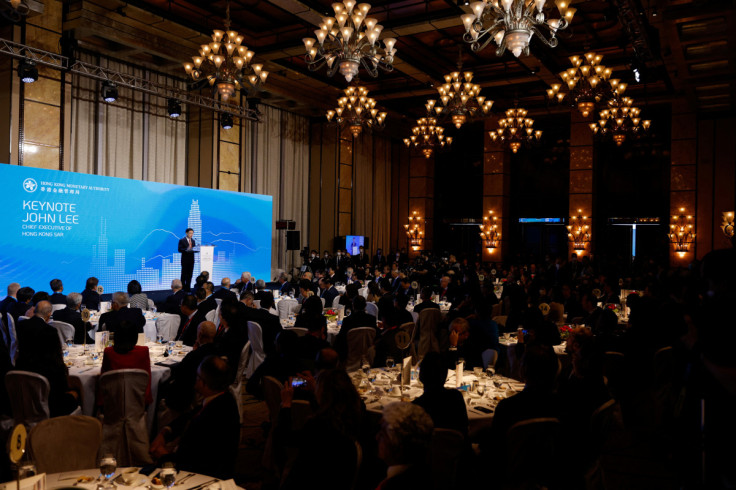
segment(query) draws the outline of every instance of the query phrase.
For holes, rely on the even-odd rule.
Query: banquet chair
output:
[[[359,294],[365,298],[367,298],[368,294],[368,288],[366,287],[364,287],[359,289]]]
[[[294,301],[291,301],[290,309],[290,313],[295,314],[295,315],[299,313],[302,305],[296,300],[292,300]]]
[[[46,377],[36,373],[25,371],[10,371],[5,376],[5,384],[10,400],[13,417],[16,422],[31,427],[44,420],[50,419],[49,401],[50,385]]]
[[[413,320],[413,321],[415,324],[418,323],[419,313],[414,311],[411,312],[411,313]]]
[[[206,320],[214,323],[217,316],[217,309],[212,309],[214,310],[211,310],[205,314],[205,318]]]
[[[257,309],[261,308],[260,307],[260,300],[254,300],[253,302],[253,306]]]
[[[156,308],[155,303],[151,298],[147,299],[148,311],[152,311]]]
[[[375,303],[371,302],[367,302],[365,310],[367,314],[371,315],[377,318],[378,316],[378,307]]]
[[[102,425],[99,420],[92,417],[80,415],[72,415],[52,418],[41,422],[32,429],[28,437],[28,441],[31,457],[35,463],[38,473],[58,473],[64,471],[76,471],[97,467],[97,455],[102,439]]]
[[[219,328],[220,324],[220,319],[221,321],[220,314],[221,308],[218,304],[218,307],[214,310],[215,312],[213,323],[214,323],[216,328]]]
[[[457,488],[458,467],[461,461],[462,454],[465,447],[465,439],[462,433],[453,429],[434,428],[430,445],[429,458],[433,488],[452,489]]]
[[[47,322],[56,329],[62,346],[65,345],[67,339],[74,339],[75,333],[75,329],[71,324],[54,320]]]
[[[218,307],[220,306],[223,300],[221,299],[223,298],[215,298],[215,301]]]
[[[428,352],[439,352],[439,344],[437,336],[437,330],[442,318],[441,310],[434,308],[430,308],[424,310],[419,313],[419,317],[417,325],[419,330],[418,334],[419,338],[418,343],[418,355],[423,358]]]
[[[495,317],[503,315],[502,314],[503,307],[503,303],[500,302],[492,306],[491,317]]]
[[[312,415],[312,409],[310,403],[306,400],[293,400],[291,409],[292,425],[292,430],[301,430],[309,417]]]
[[[300,337],[306,336],[308,332],[308,328],[298,327],[293,327],[288,330],[290,330],[294,332]]]
[[[298,301],[289,299],[282,299],[278,302],[277,307],[278,315],[280,320],[287,319],[292,310],[290,309],[295,303],[298,307],[299,305]]]
[[[506,434],[506,484],[513,488],[536,488],[549,487],[556,481],[559,464],[554,457],[557,452],[558,442],[561,436],[560,423],[557,418],[533,418],[520,421],[511,426]]]
[[[334,297],[331,307],[334,308],[338,308],[341,296],[342,295],[339,295]]]
[[[175,340],[181,321],[181,315],[163,313],[157,318],[156,323],[157,334],[163,337],[164,342],[165,341]]]
[[[408,333],[410,337],[410,341],[409,346],[403,351],[408,351],[408,353],[412,358],[412,363],[416,363],[417,359],[417,354],[414,342],[415,336],[417,329],[415,323],[411,322],[407,322],[399,326],[398,330],[403,331]]]
[[[620,399],[621,390],[625,382],[626,376],[626,359],[624,353],[613,351],[608,351],[604,353],[603,366],[603,372],[608,389],[609,389],[614,397]]]
[[[563,322],[564,316],[564,304],[556,302],[552,302],[549,304],[550,308],[549,312],[546,319],[555,323],[559,323]]]
[[[277,379],[271,376],[265,376],[263,379],[263,389],[264,397],[272,424],[276,422],[277,419],[281,401],[281,392],[283,388],[283,384]]]
[[[247,321],[248,331],[248,336],[251,346],[251,355],[249,356],[247,365],[245,369],[245,374],[248,379],[252,376],[258,366],[262,363],[265,358],[265,354],[263,346],[262,333],[262,328],[257,322]]]
[[[325,298],[321,297],[323,298],[320,298],[322,303],[323,309],[325,306]]]
[[[53,304],[52,307],[52,312],[53,312],[66,308],[66,305],[64,304]]]
[[[145,393],[149,380],[149,375],[146,371],[138,369],[121,369],[107,372],[102,374],[99,379],[99,392],[103,399],[103,440],[100,450],[100,454],[114,454],[120,467],[141,465],[151,463],[149,452],[149,440],[146,419]]]
[[[504,327],[506,326],[507,316],[493,316],[491,320],[498,324],[499,327]]]
[[[354,371],[361,368],[363,358],[366,358],[371,365],[376,352],[373,347],[376,331],[374,327],[360,327],[349,330],[347,337],[348,351],[345,363],[345,369],[348,371]]]
[[[242,399],[242,392],[245,384],[243,381],[251,350],[249,340],[242,349],[235,376],[234,382],[230,385],[229,389],[237,404],[241,425],[243,422]]]
[[[481,354],[483,365],[484,370],[490,367],[495,367],[496,363],[498,359],[498,351],[489,348],[489,349],[484,350]]]

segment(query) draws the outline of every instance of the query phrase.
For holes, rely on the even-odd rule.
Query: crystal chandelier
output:
[[[488,115],[494,102],[480,95],[481,85],[471,83],[473,76],[473,71],[456,71],[444,76],[445,82],[437,88],[440,99],[444,107],[436,106],[436,101],[430,99],[427,104],[432,104],[428,111],[451,118],[452,122],[458,130],[469,118],[476,116],[480,113],[484,116]],[[462,63],[457,66],[462,70]]]
[[[269,73],[263,69],[263,65],[259,64],[250,65],[254,52],[241,44],[244,38],[231,28],[229,0],[226,7],[225,31],[219,30],[214,30],[212,36],[212,42],[200,46],[199,55],[192,57],[193,62],[184,64],[185,72],[196,82],[207,78],[210,85],[216,87],[218,93],[223,101],[227,101],[245,82],[257,90],[265,83]]]
[[[417,120],[417,125],[412,130],[412,136],[403,140],[407,148],[412,146],[420,148],[426,159],[431,157],[435,148],[441,148],[452,143],[452,137],[445,137],[444,132],[444,128],[438,125],[437,119],[428,115],[428,116]],[[434,105],[435,101],[431,100],[425,105],[429,115]]]
[[[497,44],[496,55],[501,57],[507,48],[518,58],[521,54],[529,55],[529,42],[534,34],[547,45],[553,48],[557,46],[556,31],[567,29],[577,9],[569,7],[570,0],[555,0],[561,18],[551,19],[543,13],[546,0],[489,0],[470,3],[472,12],[461,16],[465,29],[463,40],[471,45],[473,52],[485,48],[491,40]]]
[[[386,112],[380,112],[375,108],[376,104],[375,99],[368,97],[368,90],[364,87],[351,86],[344,90],[345,95],[338,100],[338,107],[334,110],[328,110],[326,114],[328,122],[335,121],[341,128],[347,126],[354,137],[357,137],[362,131],[363,126],[378,129],[383,129]]]
[[[484,216],[482,224],[480,226],[480,235],[483,246],[491,252],[498,247],[498,243],[500,240],[500,235],[498,232],[497,218],[494,214],[492,210],[490,210],[488,216]]]
[[[305,59],[311,72],[316,71],[326,63],[328,67],[327,75],[332,77],[338,69],[348,83],[357,75],[361,64],[372,77],[378,77],[378,67],[389,72],[393,70],[392,64],[394,60],[396,38],[383,38],[384,49],[382,54],[376,44],[383,28],[375,18],[365,18],[372,5],[365,3],[356,4],[355,0],[345,0],[341,3],[337,2],[331,5],[335,13],[335,17],[323,17],[319,29],[314,31],[316,38],[303,38],[306,51]]]
[[[415,210],[408,218],[408,223],[404,225],[409,243],[410,247],[415,251],[420,249],[422,245],[424,234],[423,226],[424,227],[422,219]]]
[[[643,120],[639,117],[641,110],[637,107],[633,106],[634,100],[628,97],[614,97],[608,101],[608,107],[599,113],[600,118],[598,122],[590,123],[589,126],[595,135],[601,137],[613,136],[612,137],[617,146],[621,146],[629,135],[638,135],[647,132],[650,128],[651,124],[651,120]]]
[[[682,257],[688,252],[691,246],[695,241],[696,234],[694,232],[693,215],[685,215],[685,208],[679,208],[680,216],[674,215],[671,217],[669,239],[678,255]]]
[[[494,131],[489,131],[489,135],[494,142],[498,140],[502,142],[507,141],[513,153],[516,153],[523,143],[531,143],[539,141],[542,134],[542,130],[533,130],[534,120],[526,117],[528,110],[521,108],[513,108],[506,111],[506,117],[499,120],[499,128]]]
[[[568,232],[568,241],[573,244],[573,249],[577,251],[581,251],[585,250],[586,246],[591,240],[589,221],[588,217],[582,215],[582,210],[578,209],[579,216],[570,216],[569,226],[567,226]]]
[[[582,56],[571,56],[569,60],[573,66],[558,75],[564,84],[553,83],[546,93],[550,99],[555,99],[559,102],[566,100],[580,111],[583,117],[587,117],[601,100],[610,96],[614,86],[620,96],[624,93],[627,85],[615,79],[608,81],[612,73],[611,69],[601,64],[602,56],[589,51]],[[569,93],[561,91],[563,84],[568,87]]]

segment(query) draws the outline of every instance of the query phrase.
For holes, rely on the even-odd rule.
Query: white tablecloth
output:
[[[158,316],[150,312],[146,312],[146,323],[144,327],[144,333],[147,340],[155,341],[157,337],[157,332],[156,321]],[[95,327],[94,329],[95,333],[97,330],[100,316],[97,312],[93,312],[93,314],[90,319],[90,323]]]
[[[86,476],[96,479],[100,474],[99,468],[71,471],[46,475],[46,488],[51,489],[55,488],[76,486],[81,490],[92,490],[96,489],[97,481],[86,483],[76,483],[80,477]],[[180,471],[176,476],[177,481],[191,475],[182,484],[175,484],[176,490],[188,490],[206,483],[213,482],[205,488],[209,490],[238,490],[233,480],[221,481],[210,476]],[[150,478],[158,475],[159,469],[155,469],[149,477],[135,473],[140,468],[119,468],[112,478],[118,487],[129,489],[137,488],[142,490],[150,487],[146,487],[152,483]],[[125,485],[119,476],[124,473],[132,485]]]

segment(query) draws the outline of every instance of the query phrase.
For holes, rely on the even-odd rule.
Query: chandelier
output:
[[[417,120],[417,125],[412,130],[412,135],[408,138],[404,138],[404,142],[407,147],[413,146],[420,148],[426,159],[431,157],[435,148],[441,148],[447,145],[451,145],[453,138],[449,136],[444,135],[444,127],[438,125],[437,119],[430,116],[436,102],[435,100],[428,100],[426,105],[428,116]],[[437,108],[437,112],[441,112],[441,108]]]
[[[480,226],[480,236],[484,247],[486,248],[491,252],[498,247],[498,243],[500,240],[500,235],[497,230],[497,218],[491,209],[488,216],[484,216],[482,224]]]
[[[332,122],[334,117],[335,122],[342,127],[347,126],[354,137],[357,137],[362,131],[363,126],[378,129],[383,129],[386,112],[379,112],[375,107],[376,103],[375,99],[368,97],[368,90],[364,87],[351,86],[344,90],[345,95],[338,100],[338,107],[334,110],[328,110],[326,114],[328,122]]]
[[[502,142],[507,141],[513,153],[516,153],[523,143],[533,143],[539,141],[543,131],[533,129],[534,120],[526,117],[528,110],[521,108],[513,108],[506,111],[506,117],[499,120],[499,128],[494,131],[489,131],[489,135],[494,142],[498,140]]]
[[[355,0],[345,0],[341,3],[337,2],[331,5],[335,13],[335,17],[323,17],[319,29],[314,31],[316,38],[303,38],[306,51],[305,59],[310,71],[316,71],[326,63],[328,67],[327,76],[332,77],[338,69],[348,83],[357,75],[361,64],[373,78],[378,76],[378,68],[389,72],[393,70],[396,38],[385,38],[383,53],[379,51],[380,45],[375,45],[383,28],[375,18],[366,18],[371,5],[366,3],[356,4]]]
[[[408,223],[404,225],[409,242],[410,247],[415,251],[421,248],[424,233],[422,219],[415,210],[408,218]]]
[[[529,55],[529,42],[534,34],[544,43],[553,48],[559,43],[555,36],[558,30],[565,30],[569,25],[577,9],[569,7],[570,0],[555,0],[561,18],[551,19],[544,13],[545,0],[489,0],[472,2],[469,6],[473,12],[460,16],[466,29],[462,39],[470,44],[473,51],[484,49],[492,40],[497,44],[496,55],[501,57],[507,48],[518,58],[521,54]]]
[[[726,237],[730,239],[734,236],[734,212],[733,211],[729,212],[722,212],[722,222],[721,227],[723,232]]]
[[[608,101],[608,107],[599,113],[600,118],[598,122],[590,123],[589,126],[595,135],[602,137],[612,136],[613,139],[617,146],[621,146],[626,139],[628,135],[639,135],[648,131],[651,125],[651,120],[643,120],[639,117],[641,110],[637,107],[633,106],[634,100],[628,97],[615,97]]]
[[[228,0],[226,8],[225,31],[219,30],[214,30],[212,36],[212,42],[200,46],[199,55],[192,57],[193,63],[184,63],[185,72],[196,82],[205,79],[216,88],[222,100],[226,101],[233,96],[236,90],[242,88],[244,81],[257,90],[267,79],[269,72],[264,70],[261,64],[250,64],[254,55],[253,51],[242,45],[243,37],[236,31],[230,29],[230,9]]]
[[[588,217],[582,215],[582,210],[578,208],[578,216],[574,216],[570,217],[569,225],[567,226],[568,232],[568,241],[573,244],[573,249],[577,251],[581,251],[585,250],[586,246],[591,240],[589,221]]]
[[[682,258],[689,250],[691,245],[694,243],[696,234],[693,231],[693,216],[689,215],[685,215],[685,208],[680,208],[680,216],[674,215],[671,217],[669,239],[678,255]]]
[[[431,114],[432,110],[438,115],[442,114],[451,118],[452,122],[458,130],[469,118],[476,116],[480,113],[484,116],[488,115],[495,101],[487,100],[485,96],[480,96],[481,85],[471,83],[473,76],[473,71],[456,71],[444,76],[445,83],[436,88],[444,107],[436,106],[436,101],[430,99],[427,103],[432,105],[428,110]],[[458,68],[462,70],[462,64],[458,62]]]
[[[573,106],[577,108],[583,117],[587,117],[602,99],[611,95],[612,87],[617,87],[617,94],[622,95],[626,88],[626,84],[617,79],[607,82],[612,73],[611,69],[601,64],[602,56],[589,51],[582,56],[571,56],[569,60],[573,66],[562,72],[558,75],[570,92],[561,91],[562,84],[552,84],[551,88],[547,90],[547,94],[550,99],[556,99],[559,103],[566,99]]]

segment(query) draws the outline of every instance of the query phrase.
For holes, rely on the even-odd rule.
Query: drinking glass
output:
[[[480,382],[477,387],[476,389],[478,394],[482,397],[484,396],[486,389],[485,382]]]
[[[109,481],[114,474],[117,468],[117,462],[115,458],[112,454],[106,454],[101,458],[99,463],[100,471],[101,476],[103,477],[105,481]]]
[[[369,362],[367,358],[363,356],[361,363],[361,368],[365,375],[367,376],[369,373],[371,367]]]
[[[386,360],[386,366],[390,371],[395,365],[395,359],[394,361],[393,357],[387,357]]]
[[[173,351],[175,346],[175,342],[173,341],[169,341],[168,344],[167,348],[169,356],[173,355]]]
[[[163,344],[163,335],[157,335],[156,338],[156,342],[160,344]]]
[[[172,463],[165,463],[162,470],[160,474],[163,483],[167,488],[171,488],[174,484],[176,480],[176,474],[177,472]]]
[[[35,464],[31,461],[27,461],[19,464],[17,468],[18,474],[18,478],[21,479],[27,478],[37,475],[37,470]]]
[[[479,380],[483,372],[483,368],[481,367],[474,367],[473,369],[474,375],[476,376]]]
[[[73,346],[73,340],[72,338],[68,338],[64,340],[66,341],[65,342],[67,347],[70,348]]]
[[[488,366],[486,370],[487,374],[488,377],[491,378],[495,375],[495,367],[491,366]]]
[[[69,357],[69,347],[65,345],[64,347],[63,345],[63,356],[65,359]]]

